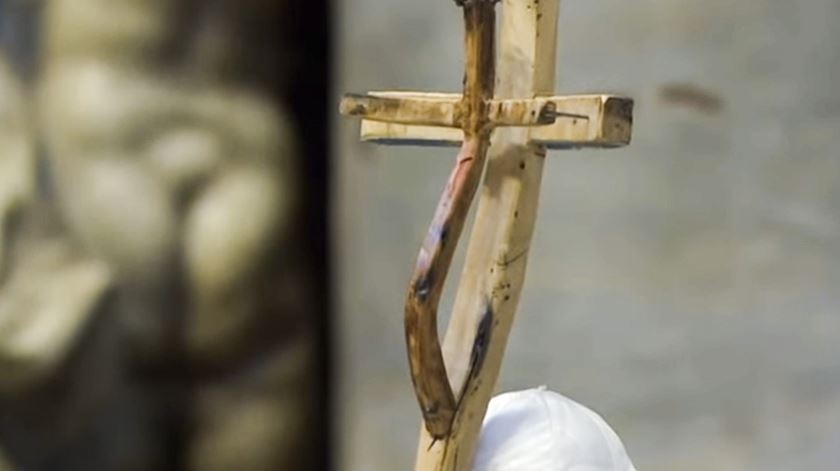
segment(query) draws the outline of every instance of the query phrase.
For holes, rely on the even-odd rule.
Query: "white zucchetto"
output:
[[[543,387],[535,389],[502,394],[493,398],[489,404],[482,428],[472,471],[636,471],[625,449],[618,436],[600,415],[574,401]]]

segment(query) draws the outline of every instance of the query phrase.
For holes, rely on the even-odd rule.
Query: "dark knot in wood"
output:
[[[482,3],[487,4],[495,4],[500,2],[502,0],[454,0],[456,5],[460,7],[467,7]]]

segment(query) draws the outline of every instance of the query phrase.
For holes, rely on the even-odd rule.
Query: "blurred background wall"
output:
[[[558,93],[602,91],[626,94],[636,99],[634,141],[620,150],[551,152],[546,167],[539,219],[523,298],[499,384],[500,392],[545,384],[598,410],[618,430],[639,470],[832,470],[840,459],[840,162],[840,96],[835,85],[840,74],[840,0],[779,1],[563,0],[561,8]],[[413,461],[420,418],[407,371],[402,328],[403,295],[419,245],[454,158],[454,150],[377,147],[357,142],[358,122],[346,118],[335,128],[335,216],[339,299],[337,339],[340,470],[408,469]],[[394,89],[459,91],[462,71],[462,19],[451,1],[349,0],[337,3],[337,92]]]

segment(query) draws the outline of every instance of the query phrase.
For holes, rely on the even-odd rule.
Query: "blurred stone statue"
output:
[[[281,1],[48,0],[43,7],[38,79],[28,100],[6,67],[0,70],[0,230],[0,383],[4,405],[21,403],[13,394],[29,389],[45,396],[29,395],[33,411],[0,412],[0,445],[11,463],[26,469],[308,469],[314,438],[316,334],[306,309],[311,290],[306,271],[306,255],[294,251],[299,214],[296,135],[276,90],[282,75],[282,54],[264,36],[283,17]],[[97,401],[52,405],[61,411],[37,411],[51,397],[71,397],[71,390]],[[65,438],[50,439],[50,425],[38,421],[59,415],[68,418]],[[36,143],[43,145],[43,159],[37,159]]]
[[[119,382],[115,374],[115,358],[106,345],[108,337],[103,327],[107,323],[106,312],[114,280],[108,265],[87,255],[76,242],[63,231],[57,216],[38,187],[38,166],[26,93],[3,57],[0,57],[0,213],[0,372],[0,469],[13,468],[11,463],[25,469],[56,467],[55,457],[66,453],[89,438],[107,409],[113,407]],[[14,459],[18,454],[27,455],[22,459]]]

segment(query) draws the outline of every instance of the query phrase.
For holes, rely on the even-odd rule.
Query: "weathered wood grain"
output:
[[[420,251],[409,287],[405,307],[405,332],[411,377],[424,419],[426,431],[437,439],[443,439],[450,434],[457,403],[449,382],[438,339],[437,324],[438,305],[455,250],[483,171],[492,127],[488,125],[488,102],[493,95],[495,79],[495,2],[480,1],[464,4],[466,65],[464,93],[459,105],[463,111],[462,130],[465,137],[454,167]]]
[[[490,105],[490,121],[495,127],[510,126],[532,126],[528,141],[551,149],[574,148],[608,148],[629,145],[632,134],[632,121],[633,99],[614,95],[570,95],[564,96],[538,97],[532,100],[491,100]],[[432,145],[459,146],[463,140],[463,131],[457,128],[435,127],[371,121],[364,119],[361,128],[361,139],[370,142],[395,145]],[[505,103],[515,103],[530,110],[538,110],[546,101],[553,104],[557,114],[588,116],[588,119],[559,116],[552,124],[542,124],[525,120],[517,122],[514,116],[522,116],[518,110],[507,113],[498,104]],[[421,94],[410,92],[377,92],[370,95],[386,94],[394,98],[418,98]],[[449,103],[457,103],[461,95],[455,94],[435,94],[434,100]]]
[[[340,112],[345,115],[363,118],[368,121],[394,123],[409,125],[450,127],[462,127],[462,109],[460,105],[461,97],[456,95],[454,100],[440,99],[436,97],[406,96],[392,96],[371,94],[365,95],[347,94],[343,99],[340,106]]]
[[[459,388],[455,391],[458,407],[451,432],[445,439],[439,440],[422,430],[418,449],[417,470],[469,470],[485,412],[496,382],[524,280],[525,270],[536,217],[541,178],[546,149],[531,143],[530,128],[499,128],[495,134],[464,269],[456,297],[453,313],[443,346],[450,383]],[[548,92],[553,88],[558,0],[506,0],[504,4],[497,98],[515,98]]]

